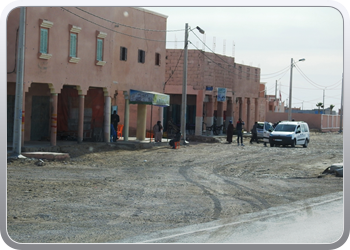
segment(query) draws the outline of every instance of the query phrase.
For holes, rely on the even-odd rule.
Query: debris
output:
[[[40,159],[35,163],[37,166],[44,166],[44,161]]]
[[[338,177],[343,177],[343,163],[337,163],[339,164],[334,164],[327,168],[322,172],[322,175],[327,174],[333,174]]]

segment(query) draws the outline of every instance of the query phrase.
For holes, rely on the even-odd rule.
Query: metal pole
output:
[[[325,114],[325,88],[323,91],[323,114]]]
[[[15,108],[14,113],[14,121],[13,144],[13,152],[15,156],[21,155],[21,145],[22,137],[21,139],[22,123],[22,116],[23,94],[23,82],[24,74],[23,76],[24,68],[24,61],[25,39],[25,28],[26,8],[21,6],[20,11],[19,36],[18,51],[17,61],[16,84]]]
[[[183,79],[182,98],[181,119],[181,131],[183,144],[186,144],[186,112],[187,102],[186,104],[187,98],[187,62],[188,50],[187,52],[188,46],[188,23],[186,23],[185,26],[185,37],[184,52],[184,56],[183,75]]]
[[[342,84],[341,99],[341,106],[340,121],[340,128],[339,133],[342,133],[343,123],[343,90],[344,86],[343,73],[342,75]]]
[[[289,103],[288,116],[288,120],[290,121],[292,120],[291,116],[292,110],[292,80],[293,64],[293,57],[291,60],[290,78],[290,83],[289,98]]]

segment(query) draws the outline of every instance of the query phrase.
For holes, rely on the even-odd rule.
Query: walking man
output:
[[[245,124],[244,121],[240,120],[242,119],[240,117],[239,119],[236,126],[237,136],[237,142],[238,146],[240,145],[239,140],[241,140],[241,146],[244,146],[243,141],[243,125]]]
[[[257,141],[255,142],[260,143],[258,142],[257,131],[257,127],[258,123],[256,121],[251,131],[252,135],[250,142],[251,145],[253,141]]]

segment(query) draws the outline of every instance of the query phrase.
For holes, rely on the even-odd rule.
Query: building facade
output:
[[[245,123],[245,130],[250,131],[255,121],[264,121],[266,113],[266,99],[261,94],[260,73],[260,69],[258,68],[236,63],[233,57],[225,56],[198,50],[188,50],[187,83],[187,107],[186,118],[188,129],[191,129],[195,135],[201,135],[206,126],[211,126],[215,121],[217,126],[223,125],[226,129],[229,120],[233,120],[233,125],[240,117]],[[166,67],[164,93],[170,95],[170,107],[165,108],[164,117],[179,125],[180,119],[181,100],[183,80],[183,50],[173,49],[167,49],[166,54]],[[225,98],[221,99],[223,91],[225,94]]]
[[[55,146],[57,138],[75,138],[78,142],[89,139],[100,141],[110,141],[110,118],[112,110],[117,110],[121,123],[125,124],[124,134],[136,135],[139,130],[139,139],[144,138],[147,129],[151,129],[151,121],[161,120],[163,108],[146,105],[129,104],[128,100],[130,89],[149,91],[162,92],[165,75],[165,64],[166,16],[139,8],[123,7],[27,7],[25,22],[25,41],[22,118],[22,144],[26,141],[48,140]],[[16,86],[16,70],[18,31],[20,16],[20,9],[16,8],[9,14],[7,24],[7,113],[8,141],[12,141],[13,115]]]

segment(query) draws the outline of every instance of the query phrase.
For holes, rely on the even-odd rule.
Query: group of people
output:
[[[237,144],[243,146],[244,146],[243,141],[243,125],[245,125],[244,121],[240,120],[242,119],[240,117],[236,124],[237,140]],[[230,120],[229,123],[227,130],[226,129],[227,139],[227,140],[230,145],[232,143],[232,139],[234,130],[234,128],[232,120]]]

